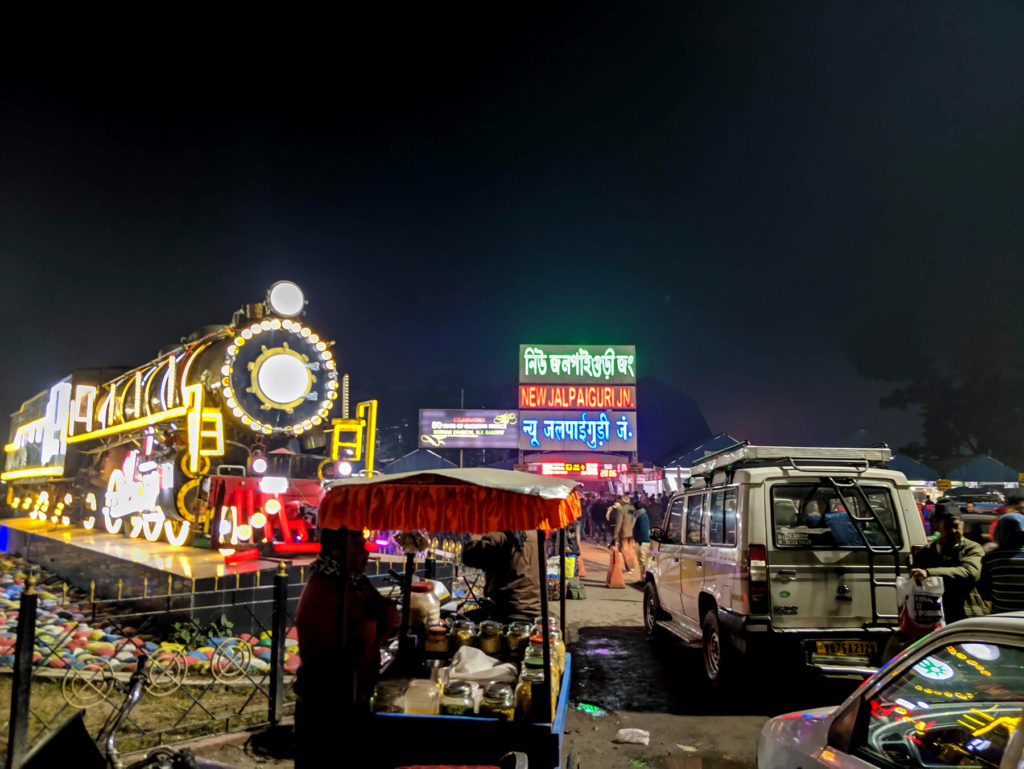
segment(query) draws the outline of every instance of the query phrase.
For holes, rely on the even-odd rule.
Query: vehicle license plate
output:
[[[816,642],[816,650],[817,654],[827,656],[840,656],[869,657],[875,653],[876,649],[875,642],[846,640],[824,641],[820,640]]]

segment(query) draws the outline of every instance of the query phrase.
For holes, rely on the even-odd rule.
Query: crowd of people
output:
[[[621,495],[586,493],[581,501],[583,516],[581,520],[583,537],[597,544],[613,547],[621,553],[624,573],[641,583],[649,557],[651,528],[662,527],[668,495],[626,494]]]

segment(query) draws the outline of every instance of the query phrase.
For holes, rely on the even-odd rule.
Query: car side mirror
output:
[[[827,739],[828,745],[844,753],[849,753],[851,742],[857,723],[862,698],[857,697],[841,712],[833,718],[828,730]]]
[[[654,527],[650,529],[649,535],[652,542],[662,542],[662,529],[659,527]]]

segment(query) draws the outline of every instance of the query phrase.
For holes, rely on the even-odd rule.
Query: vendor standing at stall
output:
[[[335,746],[339,715],[352,716],[365,711],[380,669],[380,648],[400,622],[400,616],[394,603],[381,595],[365,576],[368,554],[361,531],[324,529],[321,534],[321,553],[310,567],[310,574],[299,601],[295,621],[302,662],[296,674],[295,690],[298,697],[296,712],[296,768],[321,766],[330,746]],[[339,606],[344,589],[347,665],[338,642]]]
[[[462,560],[466,566],[482,570],[485,575],[484,595],[494,602],[493,619],[506,623],[519,620],[531,621],[541,614],[540,573],[538,544],[535,537],[521,531],[505,531],[473,536],[463,549]]]

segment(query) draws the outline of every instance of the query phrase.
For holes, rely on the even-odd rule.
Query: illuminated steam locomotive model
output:
[[[284,553],[317,550],[315,512],[322,493],[322,480],[353,472],[361,463],[372,473],[376,401],[357,404],[356,418],[348,418],[347,377],[341,383],[331,345],[299,320],[306,302],[297,285],[282,280],[271,287],[264,302],[246,305],[234,314],[231,325],[202,328],[146,364],[130,370],[82,368],[28,401],[13,415],[3,480],[8,482],[7,505],[38,519],[65,526],[77,525],[151,540],[218,548],[234,561],[257,556],[260,548]],[[336,408],[342,418],[329,419]]]

